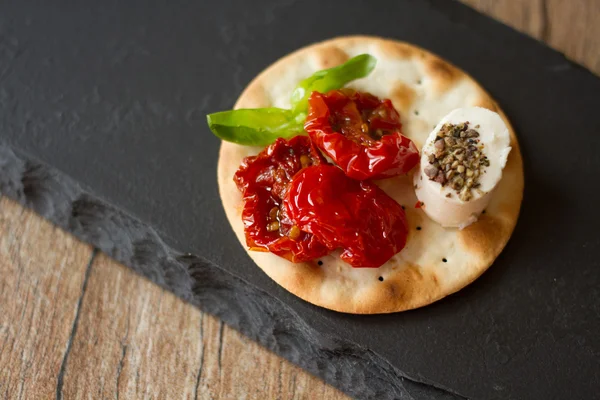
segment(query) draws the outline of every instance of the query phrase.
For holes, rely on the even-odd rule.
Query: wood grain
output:
[[[12,201],[2,198],[0,202],[0,398],[13,399],[46,398],[109,398],[268,399],[346,399],[343,394],[244,337],[211,316],[204,314],[67,234]],[[600,75],[600,0],[461,0],[467,4],[549,44]]]
[[[459,0],[464,3],[498,20],[545,43],[564,54],[569,58],[583,65],[596,74],[600,75],[600,1],[595,0]]]
[[[243,396],[254,399],[343,399],[347,398],[344,394],[314,377],[292,364],[257,345],[213,317],[205,316],[204,327],[205,338],[204,342],[205,354],[205,362],[201,377],[200,395],[199,399],[237,399]],[[217,360],[217,362],[206,362],[206,360]]]
[[[78,241],[68,234],[57,229],[30,211],[3,197],[0,201],[0,397],[9,399],[18,398],[29,399],[54,397],[65,357],[69,349],[72,328],[77,315],[79,302],[92,252],[91,247]]]
[[[200,325],[202,316],[199,311],[113,261],[103,254],[98,254],[94,259],[89,277],[88,287],[83,298],[81,314],[73,340],[72,347],[66,366],[63,390],[65,398],[193,398],[202,352]]]
[[[309,394],[321,393],[328,398],[344,398],[341,393],[247,339],[212,316],[202,313],[197,309],[135,274],[129,269],[115,262],[103,254],[99,254],[93,261],[70,354],[67,360],[63,391],[64,398],[141,398],[236,399],[243,395],[253,398],[309,398]]]

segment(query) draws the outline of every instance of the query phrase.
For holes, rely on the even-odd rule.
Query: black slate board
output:
[[[0,189],[183,298],[220,317],[249,336],[358,398],[597,398],[600,385],[600,248],[598,194],[600,167],[600,80],[555,52],[459,4],[448,1],[419,2],[407,0],[373,2],[349,0],[344,2],[296,1],[209,2],[171,1],[161,5],[111,0],[99,2],[12,2],[0,14]],[[252,264],[231,232],[220,204],[215,180],[218,143],[205,126],[205,113],[230,107],[248,81],[271,62],[303,45],[335,36],[356,33],[372,34],[409,41],[434,51],[472,74],[496,97],[517,128],[525,160],[526,186],[522,213],[512,240],[492,268],[470,287],[434,305],[416,311],[384,316],[354,316],[329,312],[299,300],[276,285]]]

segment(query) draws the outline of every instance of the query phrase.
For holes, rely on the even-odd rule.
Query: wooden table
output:
[[[255,344],[213,317],[203,313],[141,277],[12,201],[1,197],[0,202],[0,398],[12,399],[81,398],[255,398],[260,399],[317,398],[342,399],[345,395],[295,366]],[[600,75],[600,0],[463,0],[467,4],[549,44]]]

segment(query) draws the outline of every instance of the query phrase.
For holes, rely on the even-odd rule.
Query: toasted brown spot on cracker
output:
[[[411,46],[405,43],[401,43],[389,41],[381,41],[379,45],[380,51],[388,57],[391,58],[396,59],[398,58],[403,59],[412,57],[415,53],[415,49]]]
[[[290,283],[295,287],[302,290],[308,290],[323,281],[325,274],[322,268],[313,263],[298,263],[294,264],[295,268],[293,272],[289,274]]]
[[[410,272],[412,277],[419,280],[423,279],[423,274],[421,273],[421,269],[417,266],[411,265],[408,269]]]
[[[408,113],[414,101],[416,94],[414,90],[411,87],[400,81],[395,81],[393,85],[390,96],[390,100],[391,100],[395,108],[399,110],[402,113]]]
[[[400,294],[398,290],[397,289],[397,285],[393,283],[391,283],[387,285],[387,289],[388,289],[392,298],[398,297]]]
[[[475,106],[481,107],[496,112],[497,108],[495,102],[488,97],[487,96],[479,99],[475,104]]]
[[[471,254],[475,254],[484,259],[491,259],[495,257],[504,246],[509,236],[508,227],[503,223],[501,219],[500,219],[487,214],[479,216],[479,220],[462,230],[458,231],[458,238],[460,242]]]
[[[392,305],[404,304],[410,308],[411,304],[419,302],[424,298],[429,298],[433,296],[437,293],[439,285],[438,278],[431,274],[424,275],[421,269],[417,265],[409,264],[400,271],[396,272],[393,276],[388,278],[385,283],[387,290],[380,294],[383,296],[388,296]]]
[[[317,65],[319,69],[325,69],[337,66],[342,64],[347,61],[349,58],[348,54],[339,48],[331,46],[321,47],[315,52],[315,56],[317,61]]]
[[[407,283],[419,281],[423,279],[423,275],[418,267],[412,264],[408,263],[403,270],[394,275],[393,282],[395,282],[403,285]],[[390,285],[392,282],[390,280]]]
[[[434,56],[430,56],[424,60],[426,73],[434,83],[434,87],[440,92],[444,91],[454,84],[462,77],[462,73],[458,69],[447,62]]]

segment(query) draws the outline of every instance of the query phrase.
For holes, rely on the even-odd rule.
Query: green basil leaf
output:
[[[279,137],[286,138],[290,138],[299,134],[303,133],[303,124],[306,117],[306,113],[294,113],[290,110],[278,108],[260,108],[258,109],[242,109],[219,112],[207,115],[207,120],[209,127],[214,134],[223,140],[245,145],[258,146],[265,146],[271,144]]]
[[[265,146],[272,143],[279,137],[288,139],[304,132],[303,127],[306,117],[308,106],[308,98],[313,91],[324,93],[332,90],[341,88],[349,82],[367,76],[374,68],[376,64],[376,59],[368,54],[363,54],[353,58],[339,66],[317,72],[300,82],[293,92],[291,98],[291,110],[276,108],[243,109],[219,112],[207,115],[207,121],[210,129],[215,135],[223,140],[245,145],[258,146]]]
[[[365,77],[374,69],[377,61],[375,57],[367,54],[363,54],[352,58],[345,63],[336,67],[318,71],[311,76],[301,81],[293,92],[291,97],[292,111],[297,112],[305,112],[307,109],[307,101],[310,94],[314,91],[325,93],[331,90],[342,88],[348,83],[354,80]]]

